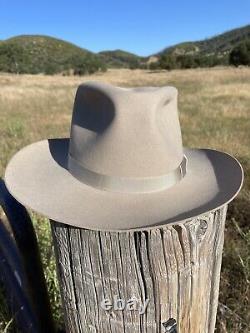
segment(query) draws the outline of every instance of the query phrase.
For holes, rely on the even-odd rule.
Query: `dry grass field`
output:
[[[225,151],[234,155],[242,162],[245,173],[245,181],[243,189],[237,199],[230,205],[226,227],[220,295],[220,301],[216,332],[223,333],[245,333],[250,332],[250,230],[248,225],[250,217],[250,68],[214,68],[165,72],[165,71],[154,72],[139,70],[110,70],[105,73],[81,77],[46,76],[38,75],[34,76],[28,75],[16,76],[0,74],[0,172],[2,176],[7,163],[11,156],[23,146],[35,141],[47,138],[68,136],[73,102],[77,85],[82,82],[90,80],[99,80],[122,86],[163,85],[173,85],[179,89],[179,109],[184,145],[191,147],[207,147]],[[51,245],[48,222],[41,217],[33,214],[34,223],[39,237],[51,299],[53,304],[55,317],[60,327],[61,315],[58,304],[59,296]],[[5,327],[9,319],[2,301],[0,299],[0,332]],[[11,325],[7,332],[11,332]]]

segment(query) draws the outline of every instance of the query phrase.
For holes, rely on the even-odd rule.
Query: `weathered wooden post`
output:
[[[124,332],[128,333],[141,332],[164,332],[164,323],[170,318],[177,320],[178,332],[187,333],[213,333],[216,319],[223,242],[224,226],[226,214],[226,205],[214,212],[183,222],[178,222],[147,231],[124,232],[120,233],[95,231],[78,228],[55,222],[51,223],[54,237],[65,316],[68,332]],[[128,300],[135,296],[139,303],[144,305],[147,299],[150,300],[145,313],[140,315],[138,311],[115,311],[113,308],[106,312],[101,306],[103,299],[113,300],[116,295],[121,299]]]
[[[229,155],[215,150],[183,148],[177,109],[177,91],[174,87],[120,88],[96,82],[90,82],[78,87],[73,113],[70,139],[50,139],[26,147],[14,157],[7,167],[5,178],[9,190],[18,200],[50,218],[56,254],[67,331],[73,333],[166,333],[210,333],[214,332],[217,307],[224,227],[227,205],[237,194],[242,184],[243,172],[239,162]]]

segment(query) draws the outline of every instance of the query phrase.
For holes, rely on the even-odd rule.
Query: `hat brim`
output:
[[[97,189],[82,183],[72,176],[67,169],[67,158],[69,139],[51,139],[38,142],[25,147],[12,158],[6,169],[5,178],[6,185],[11,194],[22,204],[53,220],[78,227],[96,230],[118,231],[131,230],[144,230],[179,221],[189,219],[216,209],[231,201],[237,194],[242,186],[243,178],[243,171],[239,162],[228,154],[208,149],[183,149],[188,161],[186,176],[179,183],[172,187],[163,191],[148,193],[119,193]]]

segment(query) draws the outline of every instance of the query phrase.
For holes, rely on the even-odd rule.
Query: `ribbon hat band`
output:
[[[94,172],[90,170],[85,167],[80,163],[73,158],[70,153],[68,156],[68,169],[71,174],[77,179],[82,182],[93,187],[98,188],[103,190],[107,190],[119,192],[127,192],[136,193],[151,192],[163,190],[167,189],[175,185],[186,175],[187,171],[187,159],[184,154],[181,164],[174,170],[166,174],[158,176],[148,177],[123,177],[106,175]]]

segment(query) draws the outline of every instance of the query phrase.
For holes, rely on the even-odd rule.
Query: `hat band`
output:
[[[185,155],[180,165],[174,170],[164,175],[149,177],[123,177],[106,175],[97,173],[86,168],[82,164],[77,161],[69,154],[68,159],[68,168],[70,173],[76,178],[80,181],[86,184],[103,190],[107,190],[121,192],[130,192],[135,193],[152,192],[157,191],[164,190],[173,186],[179,182],[185,175],[187,171],[187,159]]]

